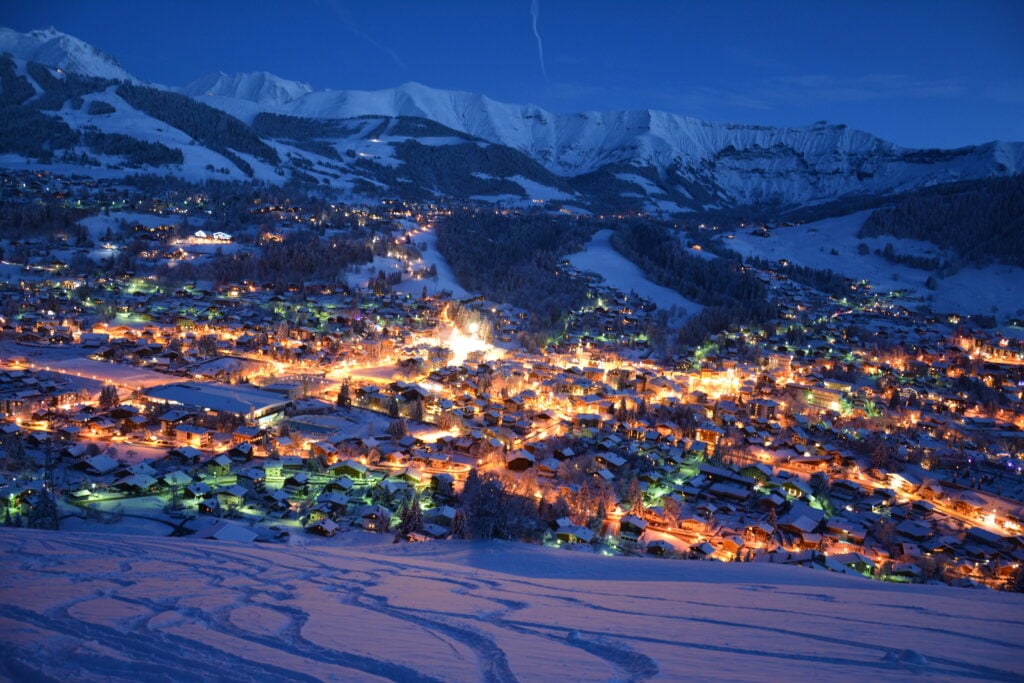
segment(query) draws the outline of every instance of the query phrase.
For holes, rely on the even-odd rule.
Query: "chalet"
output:
[[[225,454],[235,462],[239,463],[244,462],[250,459],[254,456],[255,448],[251,443],[245,442],[238,443],[231,447]]]
[[[523,449],[518,449],[508,452],[505,456],[505,460],[507,468],[512,471],[524,471],[531,468],[535,463],[534,455]]]
[[[814,529],[818,526],[818,520],[802,515],[794,517],[788,517],[785,521],[780,520],[778,525],[779,529],[795,534],[808,534],[813,533]]]
[[[813,492],[808,484],[798,479],[789,479],[783,483],[782,488],[788,497],[793,498],[807,498],[811,497]]]
[[[898,491],[909,492],[915,491],[921,486],[921,482],[917,478],[910,474],[905,472],[897,473],[893,472],[889,474],[889,483],[891,487]]]
[[[634,515],[630,514],[621,518],[620,523],[620,535],[623,540],[635,542],[643,535],[648,525],[647,521]]]
[[[143,495],[152,492],[158,484],[157,480],[150,476],[145,474],[134,474],[115,481],[110,487],[113,490],[135,495]]]
[[[332,537],[337,533],[339,526],[336,522],[328,518],[322,518],[305,527],[306,531],[312,533],[327,537]]]
[[[716,551],[715,547],[706,541],[701,543],[691,546],[690,551],[690,557],[694,559],[711,559]]]
[[[212,435],[209,430],[204,427],[188,424],[178,424],[173,427],[173,435],[178,444],[185,446],[191,446],[197,448],[209,447],[212,442]]]
[[[170,488],[177,488],[186,487],[192,483],[192,478],[187,474],[179,470],[176,470],[169,472],[160,477],[160,481],[166,486]]]
[[[386,532],[390,525],[392,515],[391,511],[384,507],[379,505],[371,505],[361,508],[357,513],[358,523],[364,530],[378,532]]]
[[[172,449],[168,452],[168,459],[172,462],[187,466],[191,466],[197,464],[204,455],[204,452],[190,446],[183,446]]]
[[[87,473],[94,475],[103,475],[114,471],[119,465],[119,463],[103,453],[84,460],[84,468]]]
[[[1002,546],[1004,539],[996,534],[979,527],[971,527],[966,530],[965,538],[970,541],[994,548],[998,548]]]
[[[864,491],[863,487],[858,483],[847,479],[832,479],[830,490],[830,498],[846,501],[851,501],[863,495]]]
[[[570,524],[559,526],[555,532],[555,539],[561,543],[590,543],[594,540],[595,536],[594,532],[587,528],[575,525]]]
[[[769,542],[774,535],[774,531],[771,526],[767,521],[759,521],[747,525],[743,530],[743,534],[749,541],[763,544]]]
[[[921,578],[922,574],[922,570],[920,566],[914,562],[903,561],[893,563],[889,569],[889,574],[895,577],[899,577],[910,580],[917,580]]]
[[[397,475],[395,478],[399,481],[412,486],[418,487],[424,482],[425,476],[422,471],[414,467],[407,467]]]
[[[829,555],[825,557],[824,561],[827,568],[833,571],[843,573],[854,574],[863,576],[870,575],[876,568],[875,562],[870,558],[860,553],[854,552],[847,553]]]
[[[613,471],[616,471],[626,464],[626,459],[623,457],[613,452],[605,452],[595,454],[594,458],[597,463]]]
[[[215,456],[206,463],[206,470],[209,475],[215,477],[221,477],[226,476],[230,473],[233,462],[226,454],[220,454]]]
[[[258,535],[257,533],[240,524],[224,520],[220,520],[196,532],[195,538],[244,543],[250,543],[257,539]]]
[[[901,535],[916,541],[925,540],[935,532],[930,526],[911,519],[907,519],[899,523],[895,528],[896,532]]]
[[[581,429],[599,429],[602,422],[600,415],[591,413],[578,413],[573,416],[572,423],[574,427]]]
[[[288,511],[291,507],[291,502],[288,492],[281,489],[267,489],[259,493],[258,498],[265,507],[270,511],[276,513],[280,513]],[[313,519],[313,508],[310,512],[310,518]]]
[[[253,466],[238,468],[235,472],[237,483],[245,487],[250,490],[256,491],[263,487],[266,480],[266,475],[265,470],[260,467]]]
[[[648,554],[661,557],[668,556],[674,554],[675,549],[668,541],[662,540],[656,540],[647,544],[646,551]]]
[[[727,482],[717,482],[708,487],[708,491],[713,497],[741,501],[745,501],[750,497],[751,493],[750,489]]]
[[[208,497],[212,490],[210,486],[204,482],[195,482],[186,486],[183,495],[184,498],[194,500],[200,500]]]
[[[362,479],[366,477],[368,470],[366,466],[357,460],[351,459],[346,459],[333,464],[328,468],[330,473],[334,476],[344,476],[355,479]]]
[[[247,492],[245,488],[237,484],[235,485],[215,490],[213,495],[218,501],[222,507],[237,507],[243,505]]]
[[[237,428],[232,434],[232,443],[237,444],[246,443],[255,444],[261,439],[264,433],[264,431],[254,426],[246,426],[244,425]]]
[[[202,499],[197,506],[198,511],[203,514],[219,515],[224,510],[220,502],[215,496],[209,496],[209,497]]]
[[[754,485],[755,480],[729,469],[708,464],[703,462],[699,467],[700,473],[705,476],[708,481],[714,483],[722,482],[745,488],[749,488]]]
[[[556,476],[561,463],[560,461],[554,458],[546,458],[537,464],[537,475],[547,478],[552,478]]]
[[[287,488],[300,489],[305,489],[309,482],[310,476],[307,472],[296,472],[291,474],[284,479],[283,486]]]
[[[745,543],[742,537],[735,535],[722,538],[722,545],[721,550],[726,553],[734,557],[739,554],[741,550],[745,547]]]
[[[773,471],[771,467],[762,463],[758,462],[745,465],[740,468],[740,474],[761,483],[767,482],[773,475]]]
[[[863,544],[866,536],[866,530],[860,525],[845,518],[839,516],[835,516],[827,520],[825,528],[833,537],[840,541],[849,542],[856,544]]]
[[[160,422],[162,434],[168,437],[173,437],[175,427],[180,424],[193,417],[193,414],[187,411],[179,410],[170,410],[160,415],[157,419]]]

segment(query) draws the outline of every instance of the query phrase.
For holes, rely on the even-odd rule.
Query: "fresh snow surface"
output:
[[[437,248],[437,237],[433,228],[424,230],[414,238],[413,243],[420,250],[422,257],[422,264],[417,264],[416,268],[428,268],[432,265],[436,267],[437,276],[436,280],[432,278],[421,280],[405,280],[395,289],[418,296],[422,291],[423,286],[427,287],[427,292],[433,295],[445,290],[450,291],[455,298],[464,298],[471,295],[458,282],[451,268]]]
[[[519,175],[508,178],[522,187],[528,196],[532,199],[545,201],[552,200],[565,200],[572,199],[572,195],[531,180]]]
[[[0,529],[5,568],[0,578],[0,675],[12,680],[64,680],[87,681],[190,680],[499,681],[786,680],[811,675],[818,680],[1021,680],[1023,676],[1024,596],[935,586],[898,586],[781,565],[618,558],[506,543],[442,542],[391,545],[386,536],[347,531],[316,545],[282,545],[92,533],[67,533]]]
[[[925,283],[931,272],[890,262],[873,252],[891,242],[896,253],[920,256],[934,256],[943,253],[935,245],[927,242],[884,236],[872,238],[858,238],[857,233],[871,212],[863,211],[849,215],[822,220],[797,226],[772,229],[770,238],[754,236],[752,229],[736,231],[734,239],[727,242],[727,246],[746,256],[755,255],[772,261],[786,259],[795,264],[821,269],[829,269],[856,280],[867,280],[877,289],[885,291],[904,290],[923,301],[931,297],[930,307],[937,312],[992,314],[994,308],[999,318],[1024,313],[1024,269],[1002,265],[994,265],[983,269],[967,268],[947,278],[937,278],[937,290],[927,290]],[[862,241],[870,248],[867,256],[858,254],[857,247]],[[833,249],[839,253],[835,256],[829,252]]]
[[[568,259],[573,266],[583,271],[590,271],[601,275],[609,285],[625,293],[633,292],[656,303],[659,309],[668,309],[674,306],[685,316],[690,316],[700,311],[701,305],[685,298],[673,290],[656,284],[648,280],[640,268],[616,251],[609,241],[613,232],[610,228],[596,232],[582,252],[570,255]]]
[[[629,182],[640,187],[648,195],[661,194],[665,194],[664,190],[660,188],[649,180],[636,174],[622,173],[617,173],[613,175],[619,179]]]

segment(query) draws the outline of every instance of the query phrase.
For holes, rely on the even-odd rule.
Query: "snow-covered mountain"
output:
[[[0,54],[8,53],[17,58],[38,63],[55,68],[86,76],[115,80],[138,81],[122,67],[116,58],[81,40],[50,27],[25,33],[21,33],[5,27],[0,27]]]
[[[521,151],[558,175],[575,176],[618,164],[652,168],[663,181],[676,182],[687,192],[689,183],[720,190],[719,200],[726,204],[771,201],[794,203],[823,200],[851,193],[889,192],[921,185],[1024,171],[1024,146],[1002,142],[947,151],[907,149],[847,126],[821,122],[804,127],[786,128],[716,123],[654,110],[594,112],[556,114],[532,105],[505,104],[476,93],[439,90],[409,82],[397,88],[375,91],[315,91],[286,103],[235,97],[198,97],[202,101],[246,119],[258,110],[316,119],[350,118],[369,114],[392,117],[409,116],[427,118],[455,130]],[[238,107],[237,98],[257,103],[258,109]]]
[[[192,97],[213,96],[244,100],[267,106],[284,105],[302,96],[313,92],[313,88],[309,84],[284,79],[269,73],[263,71],[230,75],[220,72],[207,74],[176,90]]]
[[[443,195],[485,200],[554,199],[595,209],[641,209],[669,214],[752,207],[762,212],[868,197],[882,197],[942,183],[1024,173],[1024,143],[997,142],[951,150],[911,150],[846,126],[820,122],[807,126],[783,128],[710,122],[654,110],[558,114],[534,106],[500,103],[480,94],[435,89],[415,83],[378,91],[314,91],[310,85],[265,73],[210,74],[176,90],[193,104],[163,98],[160,106],[142,107],[142,101],[154,98],[113,88],[72,91],[24,63],[33,60],[74,73],[114,79],[132,78],[113,59],[82,42],[51,29],[25,34],[1,29],[0,48],[20,60],[6,73],[18,104],[38,108],[41,101],[72,130],[59,136],[68,146],[78,132],[99,129],[107,135],[131,135],[151,145],[165,145],[182,153],[149,152],[136,158],[184,160],[168,171],[188,177],[256,176],[274,183],[294,176],[346,192],[358,187],[370,193],[427,196]],[[39,143],[44,158],[61,148]],[[174,116],[178,109],[190,109],[188,116]],[[79,147],[61,158],[77,158]],[[222,132],[230,129],[232,141],[224,141]],[[15,148],[30,148],[17,138]]]

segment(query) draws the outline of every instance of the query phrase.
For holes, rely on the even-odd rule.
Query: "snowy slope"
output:
[[[752,228],[736,231],[734,240],[728,241],[727,246],[745,256],[756,256],[773,261],[786,259],[795,264],[820,269],[830,269],[854,280],[866,280],[882,291],[902,290],[928,304],[933,311],[979,314],[995,314],[999,320],[1024,315],[1024,269],[997,263],[983,268],[965,268],[948,277],[938,277],[934,291],[926,288],[926,280],[935,273],[892,262],[875,253],[891,243],[897,253],[909,253],[921,256],[943,256],[941,250],[931,243],[885,236],[861,238],[857,235],[871,211],[863,211],[852,214],[808,223],[802,225],[773,229],[769,238],[757,236]],[[862,254],[857,248],[862,243],[868,246],[868,253]]]
[[[28,61],[33,61],[52,67],[87,76],[116,80],[138,81],[122,67],[116,59],[93,46],[72,36],[63,33],[51,27],[23,34],[8,28],[0,27],[0,53],[11,53],[14,57]]]
[[[638,266],[624,257],[611,245],[610,240],[613,230],[604,229],[595,233],[582,252],[573,253],[567,257],[573,266],[583,271],[590,271],[600,274],[609,285],[625,293],[634,292],[640,296],[652,301],[661,309],[666,310],[676,307],[679,317],[687,317],[695,314],[703,308],[700,304],[687,299],[675,291],[650,281]]]
[[[241,73],[230,75],[220,72],[205,75],[177,90],[183,94],[191,96],[216,96],[244,100],[263,105],[282,105],[314,91],[309,84],[287,80],[266,72]]]
[[[812,675],[821,680],[1020,680],[1024,673],[1019,647],[1024,634],[1024,595],[927,586],[897,586],[785,566],[616,558],[512,544],[451,542],[364,545],[370,535],[352,531],[313,548],[152,537],[1,529],[0,540],[6,567],[0,579],[0,676],[15,680],[261,680],[430,681],[785,680]]]

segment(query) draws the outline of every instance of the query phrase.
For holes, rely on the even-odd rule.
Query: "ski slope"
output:
[[[351,531],[308,547],[172,538],[4,529],[0,533],[6,568],[0,576],[0,677],[16,680],[285,680],[402,681],[779,680],[809,676],[825,680],[1020,680],[1024,675],[1024,596],[935,586],[896,586],[787,566],[620,558],[507,543],[443,542],[393,545],[388,537]]]

